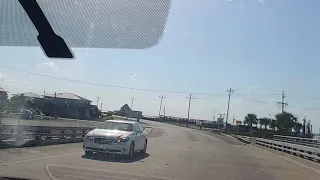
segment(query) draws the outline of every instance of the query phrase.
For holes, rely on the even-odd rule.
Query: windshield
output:
[[[320,76],[320,0],[0,0],[0,148],[0,176],[34,179],[57,179],[62,180],[83,179],[196,180],[320,180],[320,86],[317,81]]]
[[[133,131],[133,124],[127,123],[111,122],[106,122],[102,124],[98,127],[96,128],[99,129],[114,130],[125,131],[129,131],[129,132]]]

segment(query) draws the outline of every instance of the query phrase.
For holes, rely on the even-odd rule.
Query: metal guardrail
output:
[[[0,148],[14,147],[21,146],[43,145],[54,144],[64,143],[77,142],[81,142],[87,132],[93,129],[89,127],[59,127],[37,126],[27,126],[5,125],[0,125]]]
[[[260,138],[254,138],[245,136],[241,136],[237,135],[236,137],[241,141],[248,143],[255,144],[269,148],[293,155],[319,163],[320,163],[320,148],[313,147],[297,144],[275,140],[272,140]]]
[[[317,139],[303,138],[288,136],[274,135],[274,136],[273,140],[285,142],[296,144],[307,146],[313,147],[320,148],[320,140]]]
[[[250,137],[237,135],[236,138],[241,141],[247,144],[251,143],[251,138]]]
[[[284,142],[277,141],[259,138],[256,138],[255,142],[256,144],[270,148],[283,152],[297,156],[313,161],[320,163],[320,149],[318,148],[311,147],[295,144]]]

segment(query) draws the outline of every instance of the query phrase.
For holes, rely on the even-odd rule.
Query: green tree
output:
[[[276,114],[275,118],[277,123],[276,122],[277,126],[277,127],[280,132],[291,132],[293,127],[294,127],[295,123],[297,123],[297,119],[293,114],[286,112],[285,112],[283,113]]]
[[[244,124],[248,124],[246,125],[250,126],[250,133],[252,130],[252,126],[253,124],[257,124],[258,120],[256,115],[254,113],[250,113],[246,115],[244,120]]]
[[[16,95],[11,97],[9,103],[9,107],[10,111],[15,112],[20,112],[18,111],[26,106],[26,97],[22,94],[20,95]]]
[[[264,128],[266,131],[267,127],[268,126],[269,126],[272,120],[272,119],[265,117],[261,118],[259,120],[260,125],[265,127]]]

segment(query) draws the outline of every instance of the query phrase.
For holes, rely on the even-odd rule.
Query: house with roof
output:
[[[42,98],[42,96],[36,93],[32,92],[27,92],[23,93],[20,93],[12,94],[12,96],[21,96],[22,95],[28,99],[41,98]]]
[[[13,112],[18,112],[24,109],[27,109],[32,110],[35,112],[40,113],[41,111],[42,106],[40,106],[42,101],[42,96],[36,93],[32,92],[27,92],[23,93],[18,93],[12,94],[12,96],[10,100],[10,111]]]
[[[23,108],[31,108],[31,109],[47,116],[67,118],[78,119],[88,119],[92,116],[95,117],[99,114],[96,108],[92,107],[91,101],[87,99],[73,93],[64,92],[62,93],[55,93],[40,95],[36,93],[32,92],[27,92],[23,93],[13,94],[13,97],[18,97],[24,101],[18,104],[23,104]]]
[[[122,116],[133,118],[143,117],[142,116],[142,112],[140,111],[135,111],[130,108],[126,103],[125,105],[120,108],[120,112]]]
[[[70,93],[65,92],[61,93],[45,94],[43,97],[43,113],[49,116],[53,116],[66,118],[83,119],[89,119],[90,117],[90,110],[92,109],[91,104],[92,101],[82,97],[73,93]]]
[[[8,99],[8,92],[4,89],[0,87],[0,102],[2,103],[7,101]]]

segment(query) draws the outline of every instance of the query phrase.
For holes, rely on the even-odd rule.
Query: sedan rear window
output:
[[[133,131],[133,124],[129,123],[125,123],[113,122],[104,122],[103,124],[98,127],[98,129],[116,130],[123,131]]]

